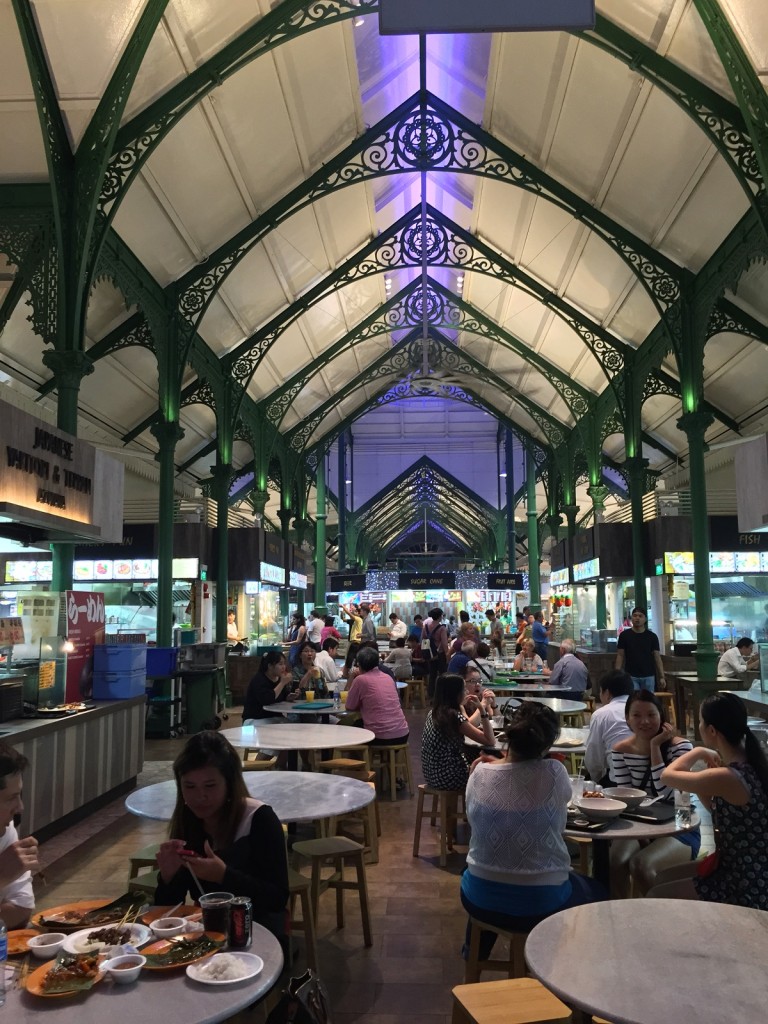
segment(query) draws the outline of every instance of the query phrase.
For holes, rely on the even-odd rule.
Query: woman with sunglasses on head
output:
[[[690,898],[730,904],[768,911],[768,855],[764,844],[768,828],[768,759],[748,725],[746,706],[733,692],[721,692],[705,698],[700,707],[700,734],[704,744],[684,754],[662,772],[663,783],[677,790],[694,793],[711,809],[716,843],[715,853],[698,864],[672,869],[658,876],[656,885],[649,895],[670,898]],[[707,766],[704,770],[692,770],[701,761]]]
[[[467,866],[461,881],[461,900],[470,917],[508,930],[527,932],[547,916],[573,906],[605,899],[607,895],[600,883],[571,871],[570,855],[563,836],[572,787],[564,764],[549,757],[549,752],[560,731],[556,714],[550,708],[529,700],[515,710],[505,729],[507,752],[502,760],[485,757],[474,763],[466,790],[466,810],[471,829]],[[480,959],[488,959],[497,934],[483,930],[480,941]]]
[[[650,691],[643,689],[632,692],[625,705],[625,716],[631,735],[615,744],[610,755],[610,776],[615,785],[643,789],[652,797],[673,798],[673,791],[662,777],[667,767],[692,749],[688,740],[676,734],[676,730],[666,720],[665,710],[660,700]],[[611,845],[611,890],[615,897],[629,897],[632,879],[643,895],[653,886],[659,871],[696,860],[701,842],[700,830],[695,828],[641,843],[636,840],[616,840]]]
[[[169,839],[161,845],[157,855],[159,875],[154,901],[158,905],[173,905],[185,900],[189,893],[195,899],[199,894],[196,877],[205,892],[225,891],[252,899],[254,921],[270,930],[281,941],[285,940],[285,910],[288,899],[288,872],[284,837],[281,824],[271,807],[249,796],[243,778],[240,759],[227,739],[215,731],[205,731],[191,736],[172,765],[177,787],[177,799],[169,829]]]

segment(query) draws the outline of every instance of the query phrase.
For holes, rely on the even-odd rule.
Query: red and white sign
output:
[[[91,696],[93,668],[93,644],[104,642],[105,607],[103,593],[91,593],[72,591],[65,591],[67,640],[74,648],[67,654],[67,666],[65,702],[79,701]]]

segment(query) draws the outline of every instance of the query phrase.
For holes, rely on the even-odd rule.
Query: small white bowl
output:
[[[627,804],[623,801],[606,798],[580,798],[575,801],[576,806],[584,813],[587,818],[596,822],[610,820],[616,818],[627,809]]]
[[[34,957],[44,960],[54,958],[61,948],[67,937],[64,933],[46,933],[35,936],[27,940],[27,945]]]
[[[178,917],[164,917],[152,922],[150,926],[154,934],[159,938],[170,938],[182,933],[188,928],[188,923],[186,919]]]
[[[136,981],[139,977],[141,970],[146,963],[146,957],[139,954],[124,954],[105,961],[100,965],[100,969],[108,973],[116,983],[127,984]]]
[[[639,806],[648,796],[644,790],[630,787],[611,787],[605,790],[606,794],[612,799],[618,800],[626,803],[628,810],[636,810]]]

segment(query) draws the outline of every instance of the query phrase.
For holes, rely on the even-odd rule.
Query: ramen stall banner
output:
[[[104,642],[105,628],[105,611],[104,594],[99,592],[66,591],[67,665],[65,698],[66,702],[76,702],[90,697],[92,692],[93,660],[93,646]]]

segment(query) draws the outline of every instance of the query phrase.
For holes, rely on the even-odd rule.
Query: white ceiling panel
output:
[[[197,65],[216,53],[225,45],[261,18],[261,8],[269,9],[269,4],[264,4],[259,0],[229,0],[225,5],[213,0],[170,0],[167,16],[175,16],[183,31],[184,40]]]
[[[33,103],[0,100],[0,138],[13,141],[12,145],[4,144],[0,146],[0,181],[9,183],[18,182],[40,182],[48,180],[48,170],[44,146],[37,113]]]
[[[617,295],[621,295],[634,281],[635,275],[617,253],[600,236],[588,232],[581,256],[568,281],[564,297],[582,309],[599,322],[603,321],[615,304]]]
[[[132,186],[115,217],[114,228],[127,244],[139,257],[152,275],[163,287],[175,280],[191,268],[197,261],[180,231],[157,197],[140,175]]]
[[[658,314],[651,298],[644,285],[635,279],[635,283],[625,290],[622,298],[614,312],[605,318],[604,326],[620,339],[637,348],[645,339],[658,321]]]
[[[163,19],[154,33],[126,104],[122,122],[126,122],[180,81],[188,72],[166,22]]]
[[[247,329],[234,314],[233,309],[218,296],[211,300],[204,317],[198,329],[200,334],[214,353],[219,358],[244,341],[247,336]]]

